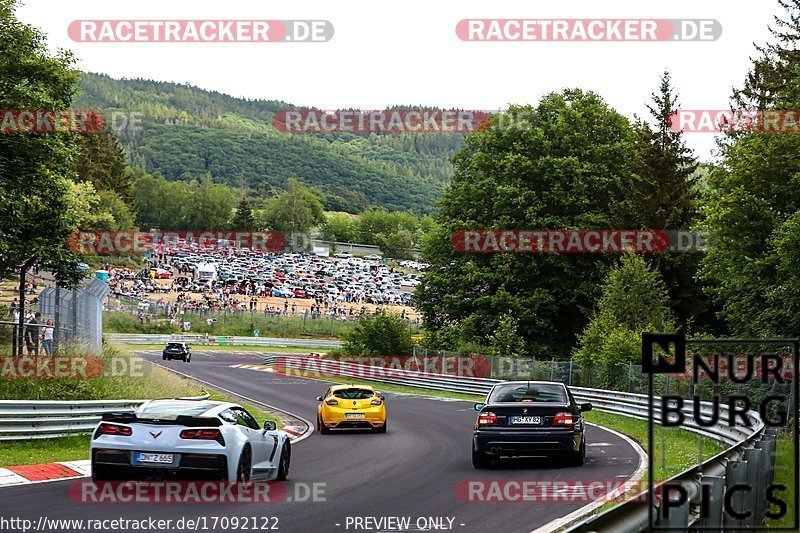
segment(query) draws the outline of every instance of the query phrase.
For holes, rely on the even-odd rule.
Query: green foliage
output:
[[[201,230],[227,228],[235,202],[235,194],[231,188],[223,185],[213,183],[210,175],[206,174],[199,183],[195,181],[189,183],[187,197],[183,200],[185,229]]]
[[[76,165],[79,180],[91,183],[96,191],[111,191],[121,198],[126,200],[130,198],[132,190],[134,177],[128,168],[126,156],[115,135],[109,129],[104,129],[98,132],[89,133],[78,136],[77,141],[80,152]]]
[[[518,333],[518,321],[508,313],[499,318],[497,329],[490,337],[490,350],[491,355],[510,357],[514,357],[521,356],[524,352],[525,345],[524,340]]]
[[[134,216],[129,206],[120,198],[118,194],[110,190],[96,191],[94,186],[90,181],[74,182],[70,181],[68,188],[69,208],[77,226],[82,229],[105,230],[121,230],[133,228]]]
[[[372,317],[362,318],[354,328],[343,335],[343,349],[346,354],[354,356],[381,355],[411,355],[413,348],[412,333],[407,321],[396,315],[383,313]]]
[[[698,219],[697,163],[690,149],[685,146],[682,132],[674,132],[671,127],[672,115],[679,107],[678,98],[672,85],[669,72],[665,72],[661,78],[658,92],[652,95],[652,104],[647,106],[656,125],[654,130],[644,121],[636,122],[634,129],[635,133],[631,160],[632,172],[623,204],[627,227],[658,230],[690,230]],[[681,254],[673,253],[652,255],[649,261],[661,272],[670,294],[671,308],[684,328],[705,309],[703,294],[695,278],[699,268],[700,254],[690,252]]]
[[[374,236],[375,244],[379,246],[384,255],[398,259],[412,259],[414,243],[414,236],[408,229],[399,229],[389,234],[379,233]]]
[[[168,182],[163,178],[144,174],[138,177],[134,183],[133,196],[138,209],[137,222],[140,227],[179,230],[227,229],[237,194],[233,189],[224,185],[213,183],[210,176],[204,176],[201,182]]]
[[[43,267],[57,274],[64,283],[74,283],[83,275],[75,266],[76,256],[67,249],[67,238],[76,228],[76,220],[69,208],[69,182],[75,176],[74,164],[79,151],[75,143],[76,135],[67,133],[41,134],[0,134],[0,262],[0,278],[21,267],[25,270],[36,261],[40,261]],[[0,110],[63,110],[71,107],[78,75],[73,69],[73,57],[67,52],[50,53],[43,33],[15,19],[16,0],[0,2]]]
[[[108,213],[113,220],[113,227],[108,229],[121,230],[134,228],[135,216],[130,207],[119,194],[111,190],[102,190],[97,193],[98,200],[97,205],[98,211],[102,213]]]
[[[255,230],[256,223],[253,214],[246,196],[243,195],[238,205],[231,225],[233,230]]]
[[[659,272],[649,267],[641,256],[628,254],[623,255],[618,265],[610,271],[603,285],[597,311],[580,337],[575,357],[581,363],[607,366],[641,360],[641,333],[647,331],[673,331],[674,327],[669,308],[669,294]]]
[[[506,117],[494,117],[488,128],[467,138],[467,146],[454,158],[455,170],[452,187],[445,194],[437,220],[439,227],[424,241],[423,254],[432,264],[415,293],[415,301],[424,318],[426,327],[439,338],[458,339],[485,345],[500,325],[500,317],[509,313],[518,321],[517,332],[525,340],[525,355],[548,356],[569,354],[576,335],[588,321],[587,313],[611,258],[595,254],[459,254],[452,249],[451,237],[454,232],[466,229],[574,228],[585,229],[621,227],[622,219],[617,211],[630,175],[629,161],[633,132],[626,118],[607,106],[599,96],[574,89],[545,96],[537,107],[512,106],[508,112],[521,127],[499,127]]]
[[[333,213],[331,214],[326,214],[320,229],[325,238],[332,241],[341,242],[355,242],[356,238],[356,231],[357,219],[347,215]]]
[[[287,242],[293,249],[299,249],[298,239],[300,235],[306,233],[313,227],[321,223],[325,219],[319,192],[305,185],[296,179],[290,177],[285,191],[276,197],[269,199],[264,214],[265,224],[271,228],[286,233],[289,238]]]
[[[705,213],[707,226],[715,244],[703,260],[701,274],[707,285],[707,292],[721,308],[720,314],[726,321],[733,334],[747,336],[776,335],[797,336],[795,311],[798,307],[796,286],[790,285],[797,267],[794,241],[800,204],[800,157],[800,138],[797,134],[753,133],[742,134],[732,133],[720,145],[722,160],[708,175]],[[779,109],[797,109],[800,99],[797,88],[800,69],[800,53],[795,49],[800,39],[800,1],[790,0],[783,3],[787,11],[787,20],[778,19],[777,27],[772,30],[777,42],[760,48],[761,56],[756,58],[743,88],[734,92],[734,101],[760,110]]]
[[[169,180],[190,180],[209,172],[221,183],[235,185],[243,178],[250,189],[259,190],[266,186],[281,187],[292,177],[321,189],[326,209],[358,213],[371,204],[394,210],[412,210],[418,213],[430,213],[452,174],[448,159],[464,145],[463,134],[391,135],[333,133],[327,134],[289,134],[277,132],[271,123],[275,111],[294,107],[284,102],[240,99],[186,85],[145,80],[116,80],[99,74],[82,74],[80,84],[83,90],[76,102],[77,107],[112,112],[141,113],[141,131],[122,132],[120,140],[127,151],[131,165],[147,172],[161,174]]]

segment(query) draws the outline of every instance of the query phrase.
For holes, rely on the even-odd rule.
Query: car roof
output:
[[[566,386],[563,382],[555,381],[551,381],[541,380],[537,381],[531,380],[519,380],[517,381],[505,381],[495,384],[495,386],[502,385],[524,385],[528,384],[533,385],[560,385],[566,388]]]
[[[365,389],[370,390],[374,392],[375,388],[369,385],[360,385],[351,384],[347,385],[335,385],[330,388],[334,391],[338,390],[354,388]]]

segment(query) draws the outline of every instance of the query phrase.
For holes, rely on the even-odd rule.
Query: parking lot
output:
[[[426,265],[413,261],[402,261],[400,269],[390,266],[377,255],[359,258],[342,253],[329,258],[310,254],[266,254],[245,249],[227,250],[200,248],[187,245],[157,250],[148,260],[149,269],[139,271],[108,267],[111,295],[117,299],[117,308],[121,297],[127,297],[155,305],[155,313],[172,316],[181,311],[245,311],[286,316],[308,315],[312,318],[323,316],[342,318],[356,318],[361,314],[390,309],[409,319],[417,318],[410,304],[411,296]],[[114,310],[114,304],[110,303],[109,310]]]

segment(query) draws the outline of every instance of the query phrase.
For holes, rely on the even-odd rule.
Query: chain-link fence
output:
[[[44,289],[40,296],[40,311],[42,315],[40,322],[44,324],[48,320],[52,320],[54,329],[54,346],[69,344],[81,344],[99,350],[102,343],[103,324],[102,319],[103,302],[108,292],[108,284],[96,278],[84,286],[76,289],[68,289],[60,287]]]

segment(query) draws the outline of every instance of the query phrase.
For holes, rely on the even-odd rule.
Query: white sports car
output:
[[[183,480],[212,479],[244,482],[252,480],[286,479],[290,467],[291,445],[287,433],[276,429],[275,421],[267,420],[261,427],[243,407],[233,403],[205,400],[179,399],[150,400],[137,408],[134,413],[106,413],[94,431],[90,447],[93,479],[97,481],[140,479],[178,479]]]

